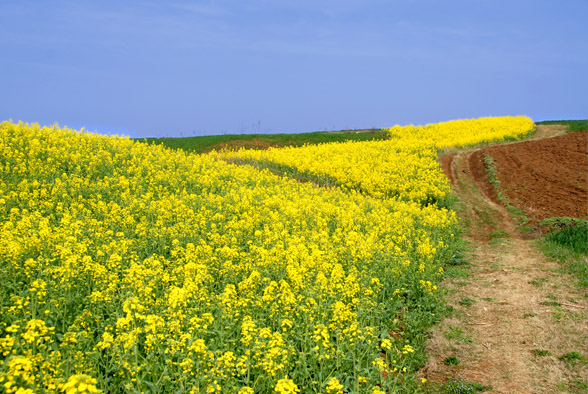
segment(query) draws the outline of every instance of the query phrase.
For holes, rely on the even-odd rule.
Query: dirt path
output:
[[[561,272],[559,264],[550,261],[536,248],[536,241],[528,239],[521,234],[507,209],[496,201],[492,185],[481,180],[485,179],[485,170],[481,158],[481,151],[477,149],[458,153],[441,159],[445,170],[449,174],[455,191],[463,203],[459,210],[468,232],[469,251],[467,257],[470,268],[458,267],[447,281],[454,313],[436,328],[429,343],[430,358],[422,374],[430,381],[442,383],[457,379],[491,386],[490,393],[586,393],[586,377],[588,370],[585,365],[572,365],[560,356],[575,352],[587,358],[586,296],[574,279]],[[533,138],[545,138],[560,134],[562,130],[551,127],[542,127]]]

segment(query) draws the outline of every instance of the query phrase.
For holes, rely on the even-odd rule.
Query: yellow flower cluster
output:
[[[426,142],[432,144],[438,149],[447,149],[497,141],[518,139],[525,136],[534,131],[535,127],[534,123],[530,118],[523,116],[506,116],[504,117],[491,117],[475,119],[457,120],[421,126],[395,126],[387,130],[390,134],[392,139],[406,141],[411,143]]]
[[[252,164],[258,167],[267,167],[300,178],[310,180],[322,186],[337,186],[347,191],[358,191],[380,198],[395,198],[407,201],[432,202],[444,199],[449,191],[448,181],[438,169],[437,152],[434,146],[417,143],[407,144],[399,139],[378,141],[331,143],[299,147],[273,148],[266,150],[250,150],[242,149],[237,151],[214,152],[210,154],[228,161],[243,164]]]
[[[68,380],[61,388],[61,391],[65,392],[65,394],[71,394],[94,393],[100,393],[103,391],[96,389],[96,379],[86,375],[72,375]]]
[[[533,121],[526,117],[498,117],[453,121],[423,126],[396,126],[388,130],[391,139],[382,141],[334,143],[285,148],[273,148],[266,150],[248,150],[244,149],[234,152],[212,153],[229,161],[253,164],[259,167],[267,167],[312,180],[322,185],[336,185],[346,190],[358,190],[376,197],[390,197],[427,203],[443,201],[449,192],[448,181],[439,170],[436,150],[499,140],[519,138],[534,130]]]
[[[3,392],[75,393],[80,392],[174,392],[213,393],[380,392],[391,386],[382,371],[403,379],[413,349],[404,340],[384,335],[403,310],[413,315],[436,300],[436,285],[442,275],[441,262],[448,257],[457,225],[454,212],[422,201],[447,190],[434,159],[435,148],[431,144],[402,149],[399,142],[334,145],[334,154],[319,160],[337,163],[323,173],[340,178],[357,161],[373,161],[363,177],[367,179],[388,165],[398,174],[394,193],[370,183],[359,188],[370,193],[354,192],[356,172],[338,183],[350,182],[348,188],[319,188],[248,166],[229,164],[215,155],[193,155],[115,137],[107,137],[65,129],[3,122],[0,126],[0,325],[0,385]],[[284,150],[286,156],[307,155],[308,148]],[[407,164],[408,173],[401,173],[400,162]],[[396,199],[375,198],[399,193]]]

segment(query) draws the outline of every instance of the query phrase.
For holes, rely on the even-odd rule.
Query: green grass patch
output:
[[[560,217],[555,217],[553,218],[545,219],[541,224],[550,228],[550,231],[546,238],[548,242],[563,246],[569,249],[574,253],[588,255],[588,220],[574,218]]]
[[[538,278],[540,279],[535,279],[528,282],[530,284],[534,286],[541,287],[547,280],[544,278]]]
[[[464,258],[462,254],[457,254],[453,256],[445,263],[449,266],[468,266],[469,262]]]
[[[588,252],[588,220],[573,218],[565,218],[557,217],[544,220],[541,224],[549,229],[548,233],[541,241],[541,248],[546,255],[560,262],[564,272],[572,275],[578,279],[580,286],[584,287],[588,287],[588,266],[587,262]]]
[[[544,301],[540,302],[540,305],[547,306],[560,306],[562,305],[558,302],[554,301]]]
[[[557,307],[551,311],[552,313],[553,318],[558,322],[560,322],[567,319],[578,322],[581,321],[585,320],[585,315],[582,313],[576,313],[563,308]]]
[[[478,208],[474,206],[472,206],[473,211],[475,212],[479,220],[477,224],[480,226],[494,226],[496,223],[495,217],[490,214],[487,210],[483,210]]]
[[[454,278],[465,279],[470,277],[471,275],[469,271],[467,269],[458,267],[452,267],[452,268],[448,270],[445,272],[445,276]]]
[[[469,269],[471,265],[464,256],[463,251],[465,247],[461,245],[454,255],[451,256],[445,263],[444,269],[445,271],[444,273],[445,277],[457,279],[468,279],[471,275]],[[464,286],[468,284],[467,282],[462,282],[458,281],[454,283],[459,286]]]
[[[452,355],[445,358],[443,362],[446,365],[450,365],[454,366],[459,364],[460,362],[458,358],[456,356]]]
[[[504,193],[501,187],[501,183],[497,176],[497,170],[493,159],[490,155],[484,154],[483,157],[483,161],[486,169],[486,173],[488,180],[493,186],[496,192],[498,201],[505,205],[508,205],[508,198]]]
[[[551,352],[547,350],[539,349],[534,349],[530,352],[535,356],[538,357],[542,357],[551,356]]]
[[[487,236],[492,239],[498,239],[505,238],[509,236],[508,233],[502,230],[498,231],[497,231],[489,233]]]
[[[140,141],[156,144],[160,144],[173,149],[180,149],[191,152],[198,153],[204,153],[214,150],[218,150],[224,147],[237,149],[241,146],[251,148],[264,149],[270,146],[280,147],[287,146],[302,146],[306,144],[317,144],[335,142],[385,140],[389,138],[389,133],[381,129],[369,129],[367,130],[355,130],[333,131],[289,134],[282,133],[278,134],[232,134],[209,136],[199,136],[175,138],[170,137],[158,138],[151,138],[137,139]]]
[[[514,217],[518,224],[523,226],[527,224],[530,220],[526,215],[524,211],[516,207],[509,204],[508,205],[507,203],[506,208]],[[527,227],[522,227],[519,229],[523,232],[525,232],[532,231]]]
[[[497,179],[496,174],[496,167],[493,158],[489,155],[484,153],[483,157],[483,161],[485,165],[486,169],[486,173],[488,177],[489,182],[494,185],[500,185],[500,181]]]
[[[449,330],[447,331],[443,334],[445,338],[449,340],[453,340],[459,343],[472,343],[473,341],[471,335],[466,334],[461,327],[455,325],[453,326],[448,326]]]
[[[568,132],[584,131],[588,130],[588,120],[552,120],[546,121],[536,122],[536,125],[562,125],[568,127]]]
[[[475,302],[476,301],[468,297],[460,299],[458,303],[463,306],[468,306],[468,307],[474,304]]]
[[[584,394],[588,392],[588,384],[586,380],[579,379],[575,379],[568,382],[562,382],[558,384],[558,388],[562,391],[573,393]]]
[[[562,361],[569,365],[570,366],[575,366],[579,364],[583,365],[587,363],[587,358],[578,352],[574,351],[572,352],[566,353],[558,357],[558,360]]]

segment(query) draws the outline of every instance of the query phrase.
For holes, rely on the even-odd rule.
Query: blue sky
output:
[[[297,132],[392,126],[396,124],[420,124],[480,116],[527,115],[535,120],[588,118],[588,0],[517,0],[357,0],[123,1],[0,1],[0,120],[26,121],[90,129],[105,134],[119,133],[136,137],[155,136],[182,136],[233,133]]]

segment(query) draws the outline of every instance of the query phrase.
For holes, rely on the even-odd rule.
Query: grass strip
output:
[[[388,139],[389,135],[385,130],[377,129],[369,129],[367,130],[350,130],[288,134],[284,133],[276,134],[234,134],[207,136],[200,136],[173,138],[174,137],[154,138],[150,138],[140,139],[140,141],[162,145],[174,149],[179,149],[200,154],[209,152],[213,150],[230,149],[237,149],[241,147],[263,149],[270,147],[301,146],[309,144],[312,145],[334,142],[359,141],[367,141]]]
[[[568,132],[584,131],[588,130],[588,120],[555,120],[536,122],[536,125],[563,125],[568,127]]]

